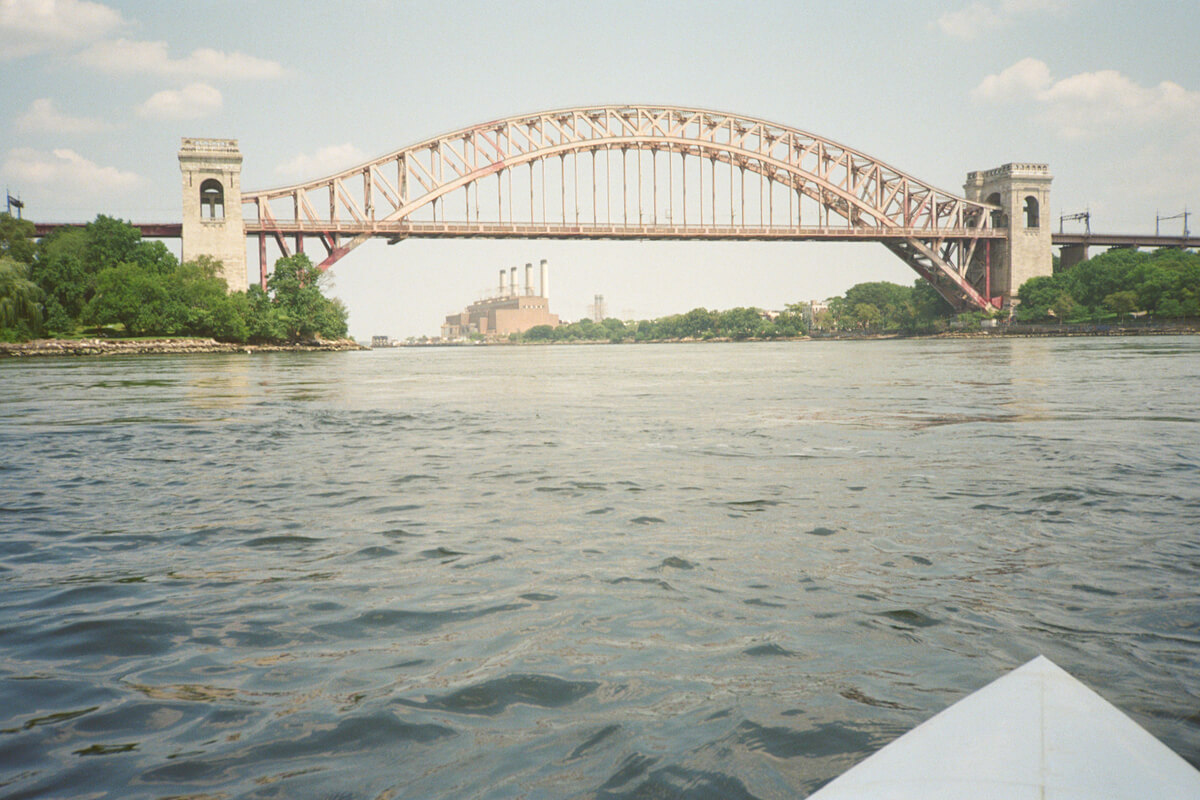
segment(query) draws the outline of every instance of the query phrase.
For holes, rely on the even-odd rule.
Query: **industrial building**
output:
[[[461,312],[447,316],[442,327],[442,339],[447,341],[462,340],[477,334],[490,339],[506,337],[513,333],[521,333],[539,325],[558,326],[559,317],[549,312],[548,301],[548,263],[544,258],[540,263],[540,292],[535,294],[532,280],[533,266],[531,262],[525,265],[524,288],[518,286],[518,268],[500,269],[498,295],[477,301]]]

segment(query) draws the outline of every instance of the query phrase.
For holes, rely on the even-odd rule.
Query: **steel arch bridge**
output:
[[[243,203],[255,207],[246,224],[247,235],[258,235],[262,278],[265,282],[267,238],[274,239],[283,255],[303,251],[306,238],[318,238],[326,254],[320,265],[325,270],[372,236],[395,243],[409,237],[456,238],[795,240],[880,241],[960,309],[992,307],[990,262],[992,241],[1006,239],[1006,231],[993,225],[997,208],[938,189],[857,150],[801,130],[742,115],[674,106],[608,105],[563,109],[495,120],[431,138],[327,177],[289,186],[242,193]]]

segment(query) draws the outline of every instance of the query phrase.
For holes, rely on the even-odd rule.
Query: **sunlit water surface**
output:
[[[800,798],[936,711],[1041,652],[1083,680],[1195,764],[1200,756],[1200,337],[383,350],[367,353],[68,359],[0,362],[0,794],[7,797],[618,798]]]

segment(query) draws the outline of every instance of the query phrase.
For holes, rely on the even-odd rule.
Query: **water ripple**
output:
[[[1200,337],[1166,339],[842,342],[585,348],[415,348],[367,353],[0,361],[0,432],[8,459],[0,459],[0,790],[11,797],[599,798],[766,798],[803,796],[915,724],[1038,652],[1051,656],[1192,761],[1200,746],[1193,687],[1200,685],[1199,417],[1193,405]]]

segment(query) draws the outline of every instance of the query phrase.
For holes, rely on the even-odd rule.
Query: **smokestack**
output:
[[[542,259],[540,263],[540,278],[541,296],[548,299],[549,294],[548,291],[549,282],[548,273],[548,263],[546,259]]]
[[[516,296],[518,294],[517,271],[517,266],[512,266],[510,272],[511,277],[510,288],[510,292],[512,296]]]
[[[525,295],[531,296],[533,295],[532,274],[532,262],[527,262],[525,266]]]
[[[499,296],[503,298],[506,294],[506,274],[508,272],[504,269],[499,269]]]

